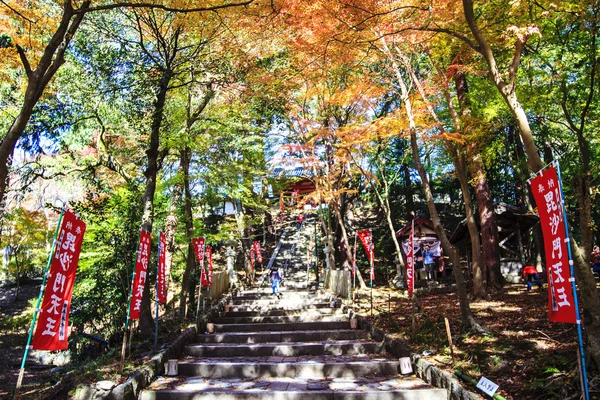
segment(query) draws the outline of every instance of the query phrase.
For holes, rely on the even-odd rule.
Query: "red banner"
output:
[[[167,303],[167,293],[166,270],[166,265],[165,261],[166,255],[166,237],[163,232],[159,232],[158,258],[158,267],[157,271],[158,287],[158,301],[163,303]]]
[[[543,234],[546,257],[546,264],[548,284],[548,300],[549,320],[555,322],[576,323],[576,315],[571,280],[569,261],[566,243],[566,233],[563,215],[563,209],[560,185],[556,170],[552,165],[530,181],[531,189],[536,202]]]
[[[372,235],[371,230],[363,230],[358,232],[358,236],[361,241],[366,252],[370,263],[370,276],[371,280],[375,280],[374,269],[374,246],[372,240]]]
[[[199,238],[195,238],[192,240],[193,246],[198,262],[201,267],[203,267],[204,263],[205,247],[205,239],[206,238],[203,237]]]
[[[31,344],[33,349],[40,350],[63,350],[68,348],[69,324],[69,313],[73,288],[83,239],[86,227],[85,223],[77,218],[71,211],[65,211],[63,218],[59,235],[56,242],[55,250],[47,280],[45,292],[33,340]]]
[[[204,260],[206,247],[205,246],[205,237],[195,238],[192,241],[194,249],[200,268],[200,278],[202,286],[208,286],[208,280],[204,266]]]
[[[256,257],[256,261],[257,259],[258,263],[262,264],[262,259],[260,242],[256,241],[252,243],[255,251]]]
[[[254,269],[255,261],[255,252],[253,247],[252,249],[251,247],[250,252],[251,268]]]
[[[130,303],[130,319],[133,320],[139,319],[141,310],[141,305],[143,297],[143,293],[147,278],[147,271],[150,252],[151,240],[151,236],[149,232],[142,230],[140,232],[140,239],[137,252],[136,268],[132,285],[132,295]]]
[[[409,298],[412,298],[414,290],[414,220],[411,227],[408,246],[407,261],[407,274],[406,274],[408,290],[408,294]]]
[[[213,266],[212,253],[212,249],[209,245],[206,248],[207,257],[208,279],[208,286],[212,286]]]

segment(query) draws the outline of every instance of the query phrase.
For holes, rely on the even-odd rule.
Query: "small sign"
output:
[[[478,388],[491,397],[493,397],[496,391],[498,390],[499,386],[493,382],[482,376],[477,385],[477,389]]]

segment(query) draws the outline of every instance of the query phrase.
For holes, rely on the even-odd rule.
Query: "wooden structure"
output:
[[[534,259],[533,249],[534,249],[532,236],[530,232],[531,228],[538,223],[539,218],[536,214],[532,214],[513,206],[503,203],[497,203],[494,207],[498,227],[501,267],[501,272],[506,279],[511,282],[517,282],[520,276],[520,272],[523,266],[527,264],[529,260]],[[458,225],[451,238],[451,243],[457,247],[461,253],[466,255],[469,271],[471,271],[471,250],[470,237],[465,219]]]
[[[430,220],[420,217],[414,219],[414,227],[415,231],[414,236],[414,249],[417,260],[420,256],[420,251],[423,246],[429,246],[435,257],[437,259],[442,255],[441,250],[441,243],[437,234],[434,230],[433,224]],[[395,233],[401,246],[403,259],[406,265],[406,253],[408,249],[408,244],[412,223],[407,224]],[[424,277],[419,277],[419,273],[424,273],[423,269],[417,271],[417,275],[421,280]],[[450,236],[447,232],[448,237]]]

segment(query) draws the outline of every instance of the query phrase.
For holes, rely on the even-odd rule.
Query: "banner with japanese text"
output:
[[[208,274],[207,273],[208,286],[212,286],[213,269],[212,248],[209,246],[207,246],[206,249],[207,260],[207,264]]]
[[[200,272],[200,280],[202,286],[208,286],[208,280],[205,268],[204,267],[204,261],[206,249],[204,236],[199,238],[194,238],[192,241],[197,260],[199,264]]]
[[[555,322],[576,323],[576,314],[572,289],[568,252],[566,242],[566,234],[560,185],[556,170],[552,165],[530,181],[531,188],[538,210],[543,235],[546,258],[546,264],[548,284],[548,306],[549,320]]]
[[[141,306],[144,288],[147,280],[147,271],[151,245],[151,234],[144,230],[140,230],[140,239],[138,247],[135,272],[132,284],[132,295],[130,303],[130,313],[129,317],[132,321],[140,318]]]
[[[411,229],[409,238],[408,251],[406,255],[407,263],[406,269],[407,271],[406,275],[408,290],[408,294],[409,298],[412,298],[414,290],[414,220],[411,227]]]
[[[262,264],[262,259],[260,242],[256,241],[252,243],[255,251],[256,256],[256,260],[257,260],[259,264]]]
[[[159,232],[158,257],[158,269],[157,273],[158,285],[158,301],[163,303],[167,303],[167,293],[166,270],[166,237],[163,232]]]
[[[371,280],[375,280],[374,269],[374,246],[372,240],[372,235],[371,230],[363,230],[357,232],[358,236],[361,241],[366,252],[370,263],[370,276]]]
[[[69,315],[72,293],[83,239],[86,228],[86,224],[70,211],[65,211],[58,238],[56,242],[54,254],[52,258],[44,296],[35,333],[31,344],[33,349],[40,350],[63,350],[68,348],[69,324]]]
[[[205,249],[205,240],[204,236],[199,238],[194,238],[192,241],[193,246],[197,259],[197,260],[201,267],[203,267],[204,263]]]

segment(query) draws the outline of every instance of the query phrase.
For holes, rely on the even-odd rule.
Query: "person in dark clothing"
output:
[[[271,284],[272,290],[272,294],[275,296],[280,297],[281,295],[279,289],[283,277],[277,265],[274,265],[271,269],[269,276],[269,281]]]

